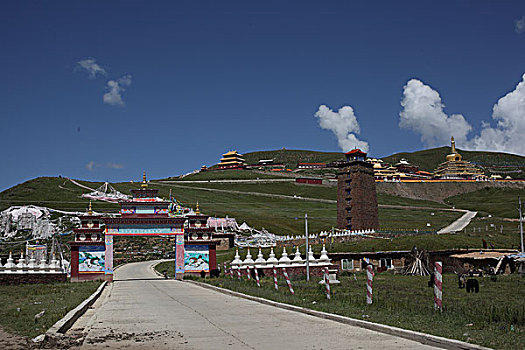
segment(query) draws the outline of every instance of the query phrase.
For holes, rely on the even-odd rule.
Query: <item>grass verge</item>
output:
[[[33,337],[43,333],[71,310],[77,306],[94,292],[95,292],[102,282],[98,281],[93,282],[73,283],[36,284],[24,285],[0,286],[0,325],[7,331],[24,336]],[[38,314],[45,309],[45,313],[37,321],[34,316]]]

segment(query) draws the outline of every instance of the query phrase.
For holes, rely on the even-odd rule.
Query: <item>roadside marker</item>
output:
[[[255,276],[256,282],[258,287],[260,287],[260,283],[259,276],[257,268],[255,268]]]
[[[373,288],[373,278],[374,272],[373,274],[373,269],[372,265],[367,265],[367,304],[372,304]]]
[[[290,279],[287,273],[286,268],[283,268],[283,273],[287,283],[289,287],[289,289],[292,295],[294,295],[294,291],[292,287]]]
[[[274,266],[273,270],[274,286],[277,291],[278,289],[277,276],[277,272],[275,267]]]
[[[435,310],[440,309],[438,310],[442,311],[442,262],[437,261],[435,262],[434,281],[434,308]]]
[[[325,268],[323,272],[324,272],[324,280],[325,284],[326,292],[327,299],[331,299],[331,294],[330,296],[331,291],[330,288],[329,275],[328,268]]]

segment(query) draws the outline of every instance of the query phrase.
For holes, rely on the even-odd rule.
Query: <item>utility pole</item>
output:
[[[306,242],[306,273],[307,281],[311,280],[310,279],[309,268],[309,239],[308,230],[307,215],[305,212],[305,224]]]
[[[524,252],[523,247],[523,218],[521,214],[521,197],[518,197],[518,201],[520,202],[520,236],[521,250],[522,254]]]

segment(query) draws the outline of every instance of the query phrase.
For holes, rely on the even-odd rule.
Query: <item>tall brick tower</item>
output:
[[[375,182],[372,164],[365,162],[366,154],[357,148],[345,153],[347,161],[341,164],[338,174],[337,207],[337,228],[342,229],[360,230],[367,229],[379,229],[378,214],[378,209]]]

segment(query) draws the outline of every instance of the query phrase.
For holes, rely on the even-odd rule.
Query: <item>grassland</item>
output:
[[[24,336],[33,337],[44,332],[65,315],[93,293],[102,282],[85,282],[83,283],[66,283],[44,284],[0,286],[0,325],[6,330]],[[35,316],[43,310],[46,310],[42,317],[35,321]]]
[[[479,211],[494,216],[510,218],[519,218],[518,203],[518,197],[520,196],[525,199],[525,188],[519,189],[511,189],[505,188],[503,189],[489,188],[484,189],[447,198],[447,202],[459,208]]]

